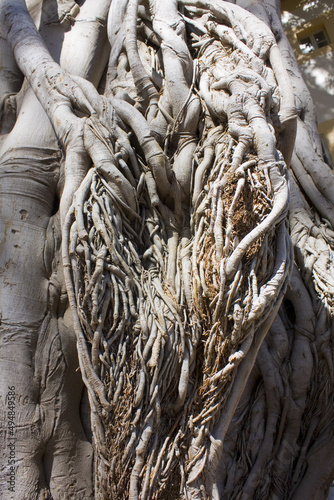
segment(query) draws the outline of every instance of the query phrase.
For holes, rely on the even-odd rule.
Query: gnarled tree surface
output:
[[[141,499],[324,499],[334,474],[333,326],[334,174],[323,160],[316,128],[315,111],[282,28],[279,1],[165,0],[88,0],[82,1],[0,0],[2,66],[0,70],[1,108],[1,247],[0,404],[0,489],[6,498]],[[14,470],[9,462],[14,427],[15,440]],[[15,394],[15,409],[10,402],[9,386]],[[89,402],[81,395],[84,381]]]

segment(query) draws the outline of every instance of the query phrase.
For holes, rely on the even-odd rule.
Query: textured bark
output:
[[[316,130],[315,111],[280,23],[279,2],[268,0],[225,2],[221,0],[98,0],[43,0],[1,0],[0,135],[0,283],[0,496],[17,499],[63,498],[84,499],[323,499],[334,476],[332,453],[334,409],[333,328],[334,174],[323,160]]]

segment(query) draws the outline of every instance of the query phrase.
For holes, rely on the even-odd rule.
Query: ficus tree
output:
[[[334,174],[322,157],[315,110],[281,25],[279,0],[142,0],[1,0],[0,138],[0,276],[1,280],[0,369],[0,498],[29,499],[274,499],[324,499],[334,475],[333,322]]]

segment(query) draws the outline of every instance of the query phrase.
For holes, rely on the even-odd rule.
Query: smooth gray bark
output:
[[[0,287],[0,493],[3,498],[144,499],[323,499],[334,475],[332,456],[334,407],[333,395],[333,171],[323,162],[316,126],[314,109],[279,20],[279,1],[166,0],[41,1],[1,0],[0,136]]]

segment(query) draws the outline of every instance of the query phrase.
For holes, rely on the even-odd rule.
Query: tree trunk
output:
[[[1,37],[0,235],[1,320],[0,327],[0,497],[19,499],[184,499],[325,499],[334,474],[333,447],[333,317],[334,174],[322,158],[313,105],[281,25],[279,1],[133,0],[57,0],[4,0],[0,3]]]

